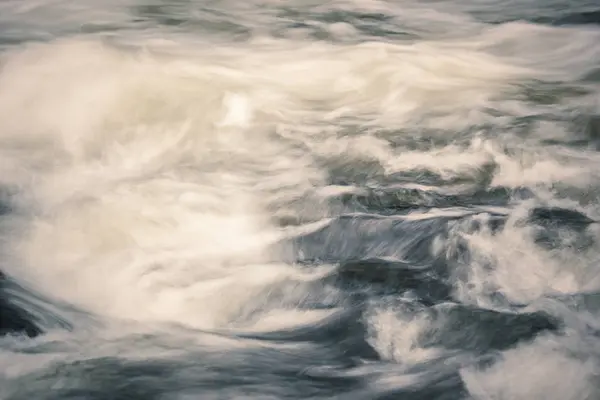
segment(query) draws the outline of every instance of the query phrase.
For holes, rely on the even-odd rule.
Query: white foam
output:
[[[508,133],[514,118],[543,114],[566,116],[572,107],[592,113],[600,109],[597,92],[555,105],[534,105],[514,96],[532,79],[560,79],[572,82],[596,67],[600,50],[597,31],[592,28],[556,28],[521,22],[491,26],[476,21],[463,10],[488,11],[497,6],[487,2],[437,2],[434,10],[424,2],[371,0],[211,2],[218,12],[207,12],[195,2],[174,3],[176,17],[192,23],[174,28],[162,27],[134,1],[5,1],[0,4],[0,47],[0,184],[16,188],[15,214],[3,218],[1,269],[41,293],[76,307],[107,323],[110,333],[77,327],[74,333],[40,338],[62,344],[45,348],[49,355],[20,351],[19,338],[4,337],[0,356],[1,384],[62,362],[118,354],[126,358],[169,357],[199,344],[220,350],[250,343],[217,336],[200,339],[198,330],[183,334],[181,326],[222,331],[233,329],[258,332],[295,328],[321,321],[333,312],[297,308],[309,296],[336,300],[337,291],[323,288],[318,281],[332,271],[330,266],[311,269],[283,263],[276,243],[315,231],[331,223],[327,200],[345,193],[356,193],[361,189],[329,185],[329,167],[352,175],[392,175],[426,170],[449,182],[445,195],[476,187],[494,170],[490,186],[531,187],[539,197],[554,198],[553,185],[564,184],[586,190],[599,179],[597,151],[541,148],[539,138],[570,138],[554,122],[538,125],[531,141]],[[456,275],[456,299],[493,308],[493,293],[499,292],[512,302],[533,304],[547,296],[600,288],[596,251],[544,250],[534,244],[530,230],[510,221],[500,234],[454,232],[466,240],[474,260]],[[597,399],[594,362],[557,350],[565,343],[537,342],[504,352],[499,363],[486,370],[464,369],[461,376],[474,399]],[[427,380],[419,374],[402,374],[405,369],[446,355],[442,348],[422,348],[419,337],[432,326],[427,317],[395,307],[382,307],[367,315],[368,341],[382,358],[400,367],[371,384],[389,390]],[[170,349],[118,339],[148,330],[176,342]],[[421,143],[433,138],[446,145],[430,149],[395,146],[403,135]],[[391,29],[399,38],[377,38],[360,13],[383,19],[371,28]],[[461,215],[464,210],[440,210],[401,217],[411,219]],[[296,217],[303,225],[281,229],[273,224],[273,216]],[[319,16],[333,11],[349,15],[343,22],[328,22]],[[106,29],[102,35],[72,34],[92,27]],[[17,40],[44,39],[44,43],[15,45]],[[481,130],[472,141],[466,137],[476,125]],[[418,184],[403,187],[430,191],[431,186]],[[226,23],[242,34],[222,32]],[[314,41],[315,33],[329,35],[328,40]],[[505,14],[517,4],[502,2]],[[298,16],[284,16],[287,9],[299,10]],[[397,246],[395,256],[405,256],[403,247]],[[589,216],[600,213],[590,205]],[[291,28],[300,20],[302,29]]]
[[[126,318],[175,320],[213,327],[228,323],[239,307],[266,288],[292,278],[294,267],[271,264],[271,246],[281,235],[270,225],[268,208],[275,204],[288,204],[322,185],[325,175],[311,160],[315,157],[352,156],[391,160],[393,156],[384,141],[365,136],[348,139],[349,148],[338,148],[343,142],[335,130],[314,130],[321,118],[334,112],[356,118],[370,116],[385,125],[405,122],[433,110],[460,113],[483,100],[523,72],[481,54],[465,52],[459,57],[432,44],[414,45],[368,44],[350,47],[262,39],[241,47],[161,49],[161,53],[120,51],[92,40],[75,39],[31,46],[4,54],[0,85],[0,120],[3,163],[0,170],[3,182],[20,186],[32,199],[36,212],[17,222],[20,242],[8,241],[21,267],[8,270],[41,291],[90,310]],[[272,134],[293,123],[298,127],[285,140],[303,144],[311,150],[302,154]]]
[[[213,329],[248,326],[255,312],[268,312],[258,330],[294,324],[300,312],[279,309],[284,289],[309,290],[323,271],[299,271],[296,266],[280,263],[273,245],[280,239],[320,229],[328,219],[282,232],[271,223],[272,212],[327,216],[326,203],[308,200],[338,195],[346,189],[327,187],[328,166],[336,165],[362,173],[364,164],[380,166],[385,175],[428,169],[444,179],[481,180],[489,165],[497,166],[492,185],[514,187],[525,185],[547,186],[564,180],[583,188],[596,176],[597,155],[591,153],[562,153],[560,164],[553,153],[521,149],[498,138],[476,139],[466,146],[459,131],[474,125],[505,123],[486,113],[488,108],[498,109],[517,83],[542,73],[512,56],[489,48],[490,42],[439,41],[337,44],[256,36],[245,42],[216,46],[186,37],[180,41],[121,39],[122,50],[94,39],[74,38],[24,46],[2,54],[0,80],[0,182],[21,189],[16,201],[24,212],[11,218],[12,230],[2,245],[13,263],[2,267],[40,292],[96,314],[146,322],[172,322]],[[548,293],[566,293],[581,289],[587,275],[576,272],[589,266],[589,260],[570,259],[570,268],[535,247],[524,230],[514,228],[495,238],[488,233],[469,236],[469,244],[478,256],[459,295],[466,301],[485,303],[491,286],[515,301],[528,302]],[[439,355],[437,349],[420,349],[417,337],[428,321],[402,318],[381,312],[371,318],[372,342],[384,359],[413,364]],[[453,144],[437,150],[409,150],[393,147],[389,140],[417,128]],[[357,35],[355,28],[339,25],[330,27],[336,36]],[[386,2],[362,2],[356,7],[371,10],[392,7]],[[484,267],[486,257],[494,258],[499,266],[491,275]],[[297,292],[285,301],[300,301]],[[307,322],[320,317],[309,312]]]
[[[571,355],[560,349],[564,343],[557,342],[551,339],[541,339],[532,344],[526,344],[504,352],[501,358],[496,364],[485,370],[465,369],[460,372],[466,387],[473,399],[478,400],[504,399],[517,400],[589,400],[599,397],[596,372],[598,367],[597,363],[591,358],[575,354]]]
[[[369,342],[378,353],[382,359],[398,363],[404,366],[409,366],[429,361],[443,354],[444,349],[432,347],[424,348],[420,343],[422,335],[432,326],[426,314],[414,314],[401,308],[386,308],[376,309],[369,319]]]
[[[526,216],[528,208],[524,203],[521,212],[513,214],[502,231],[494,233],[484,229],[475,233],[459,233],[463,228],[456,226],[457,234],[465,240],[469,247],[470,261],[456,272],[456,297],[462,301],[486,307],[493,307],[496,292],[502,294],[509,302],[519,304],[528,304],[545,296],[564,294],[569,294],[598,289],[597,254],[596,249],[580,250],[566,247],[549,250],[535,243],[534,228],[530,225],[526,227],[520,226],[517,220]],[[590,229],[595,241],[599,239],[598,233]],[[563,237],[568,240],[568,232],[563,232]],[[485,214],[476,218],[485,219]]]

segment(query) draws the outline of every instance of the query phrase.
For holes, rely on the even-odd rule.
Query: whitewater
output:
[[[0,400],[122,399],[133,400],[250,399],[593,400],[600,398],[600,6],[593,0],[340,0],[320,1],[305,0],[5,0],[0,3]]]

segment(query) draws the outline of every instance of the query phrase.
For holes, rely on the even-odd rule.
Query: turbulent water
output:
[[[594,400],[600,398],[600,8],[597,0],[332,0],[3,0],[0,9],[0,400],[124,399],[133,400],[249,399]]]

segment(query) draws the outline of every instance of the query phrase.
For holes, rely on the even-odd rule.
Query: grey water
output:
[[[6,0],[0,3],[0,400],[134,400],[249,399],[594,400],[600,396],[600,4],[591,0],[426,0],[249,0]]]

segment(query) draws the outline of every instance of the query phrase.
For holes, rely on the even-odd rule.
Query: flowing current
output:
[[[0,11],[0,400],[382,399],[431,400],[593,400],[600,398],[600,6],[596,0],[329,0],[3,0]]]

